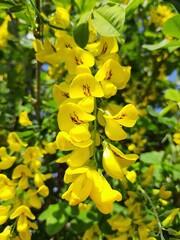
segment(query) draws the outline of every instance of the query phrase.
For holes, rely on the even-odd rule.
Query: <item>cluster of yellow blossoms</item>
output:
[[[42,206],[42,202],[43,198],[47,197],[49,193],[49,188],[45,185],[45,181],[51,177],[51,174],[45,174],[41,173],[40,169],[42,165],[44,152],[42,149],[36,146],[27,146],[27,144],[23,142],[15,132],[10,132],[7,139],[8,147],[0,147],[0,190],[0,225],[4,226],[6,224],[4,231],[0,233],[0,239],[7,240],[11,239],[16,240],[31,240],[31,231],[37,229],[38,227],[36,223],[30,220],[35,220],[35,215],[31,212],[31,208],[40,209]]]
[[[68,35],[65,31],[56,31],[56,38],[54,43],[46,38],[43,45],[40,40],[34,40],[34,47],[36,51],[36,57],[38,61],[48,63],[55,68],[61,67],[65,71],[61,76],[60,83],[54,85],[53,92],[53,96],[59,108],[58,115],[58,125],[60,130],[56,138],[57,147],[62,151],[67,151],[69,152],[57,160],[58,163],[66,162],[68,166],[64,178],[64,183],[71,183],[68,189],[62,196],[62,198],[68,200],[70,205],[77,205],[84,201],[89,197],[92,199],[96,206],[102,213],[107,214],[113,210],[113,202],[122,200],[122,196],[119,191],[112,189],[104,175],[104,172],[113,178],[121,180],[126,176],[128,166],[135,162],[139,157],[135,154],[125,154],[112,144],[112,141],[119,141],[127,138],[127,134],[122,127],[132,127],[136,123],[138,116],[137,110],[134,105],[128,104],[123,107],[109,102],[109,99],[118,93],[118,90],[124,89],[130,78],[131,68],[123,66],[119,63],[118,50],[118,45],[116,39],[112,37],[99,36],[93,27],[90,20],[89,25],[90,34],[89,41],[85,49],[80,48],[75,42],[72,36]],[[102,163],[97,155],[97,150],[102,152]],[[61,22],[59,18],[53,18],[57,20]],[[64,27],[67,28],[67,21]],[[57,15],[60,10],[58,8]]]
[[[162,26],[169,18],[173,17],[174,13],[168,8],[168,6],[160,4],[157,7],[157,8],[152,7],[150,10],[150,18],[151,16],[150,22],[154,24],[155,24],[156,27],[162,27]]]

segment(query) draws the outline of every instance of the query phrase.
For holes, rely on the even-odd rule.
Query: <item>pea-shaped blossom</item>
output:
[[[5,147],[1,147],[0,150],[0,161],[1,159],[0,164],[0,170],[4,170],[8,169],[13,165],[16,160],[16,157],[15,156],[11,156],[8,154],[7,153],[6,149]]]
[[[89,122],[94,120],[95,118],[94,116],[82,110],[77,104],[69,102],[69,103],[61,105],[58,114],[58,124],[61,131],[64,131],[69,132],[73,127],[83,125],[87,125],[88,123]]]
[[[115,201],[119,201],[122,199],[122,195],[116,190],[113,190],[109,184],[103,176],[95,170],[87,166],[79,168],[73,168],[69,167],[66,171],[65,175],[64,180],[67,183],[72,182],[70,186],[66,192],[62,195],[62,198],[68,200],[70,205],[74,206],[84,201],[90,196],[90,197],[94,202],[96,206],[102,213],[106,214],[110,213],[113,209],[113,202]]]
[[[101,83],[104,93],[105,97],[108,98],[116,94],[116,92],[118,89],[122,89],[126,87],[126,85],[130,78],[131,67],[125,67],[120,65],[119,62],[112,59],[108,59],[98,71],[95,76],[98,81],[101,81]]]
[[[27,111],[24,111],[20,113],[19,118],[19,123],[23,126],[27,126],[32,125],[32,122],[29,120],[28,113]]]
[[[83,74],[78,74],[72,81],[70,85],[70,89],[69,92],[71,98],[81,98],[93,96],[94,97],[103,97],[104,95],[102,88],[100,85],[100,83],[96,80],[94,76],[89,73],[81,73]]]
[[[4,224],[7,220],[9,216],[9,211],[11,207],[12,206],[7,205],[9,206],[5,206],[1,205],[0,208],[0,225]]]
[[[103,116],[106,122],[105,128],[105,132],[108,138],[115,141],[118,141],[126,138],[126,136],[127,136],[125,132],[122,128],[122,126],[129,127],[133,127],[136,122],[138,118],[138,112],[134,105],[130,104],[128,104],[122,108],[117,114],[113,115],[104,114]]]
[[[69,98],[69,85],[67,83],[63,82],[62,83],[58,84],[60,85],[54,84],[53,89],[53,97],[58,106],[62,104],[63,102]]]
[[[88,129],[88,125],[78,125],[80,126],[75,126],[70,129],[69,134],[67,132],[63,131],[59,132],[56,138],[56,143],[58,148],[63,151],[67,151],[75,149],[76,147],[85,148],[89,146],[93,143],[93,140],[91,139],[91,135]]]
[[[8,135],[7,141],[9,145],[10,150],[19,152],[23,146],[27,146],[27,144],[22,142],[22,141],[19,137],[15,132],[10,132]]]
[[[79,148],[75,149],[70,153],[64,156],[57,159],[56,162],[58,163],[62,163],[66,162],[69,166],[73,167],[77,168],[75,167],[80,167],[88,163],[90,156],[90,151],[89,147],[85,147],[87,148]]]
[[[19,179],[18,183],[18,187],[21,189],[27,189],[29,186],[28,179],[29,177],[33,177],[33,176],[30,170],[26,165],[21,164],[17,166],[14,170],[12,174],[12,179]]]
[[[125,154],[117,148],[115,147],[111,144],[104,144],[103,155],[102,163],[105,170],[110,176],[116,179],[120,179],[121,180],[126,172],[127,167],[128,167],[132,164],[138,159],[138,155],[134,154]]]
[[[85,50],[80,48],[81,47],[76,47],[72,49],[70,49],[67,51],[66,52],[65,60],[65,64],[67,68],[69,73],[72,74],[77,74],[81,72],[89,72],[89,68],[93,66],[94,64],[94,59],[93,55],[89,52]]]
[[[4,201],[8,200],[13,199],[13,198],[15,195],[16,184],[9,179],[6,175],[2,174],[0,174],[0,190],[1,188],[0,195],[0,200],[4,200]]]
[[[28,218],[32,220],[36,219],[35,218],[35,217],[32,213],[30,209],[26,206],[24,205],[19,206],[10,216],[10,219],[13,219],[18,218],[17,223],[17,230],[18,232],[22,232],[29,231],[29,225],[28,220],[29,222]]]

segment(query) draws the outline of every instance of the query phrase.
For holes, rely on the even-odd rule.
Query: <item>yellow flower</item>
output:
[[[113,205],[114,201],[120,201],[122,200],[122,196],[121,193],[116,190],[112,189],[111,187],[103,175],[94,170],[93,170],[89,172],[88,176],[93,182],[92,190],[91,191],[90,196],[91,198],[94,202],[99,211],[100,211],[104,214],[108,214],[112,212],[113,210]]]
[[[116,89],[122,89],[126,87],[126,85],[130,78],[131,67],[125,67],[120,65],[119,62],[116,61],[112,59],[108,59],[98,71],[95,76],[96,79],[101,82],[105,96],[106,97],[110,97],[116,94],[116,91],[112,92],[112,93],[108,91],[109,88],[105,86],[108,86],[110,83]]]
[[[7,141],[9,145],[10,150],[19,152],[23,146],[27,146],[27,144],[22,142],[18,135],[14,132],[10,132],[8,135]]]
[[[33,43],[36,54],[35,53],[36,58],[38,61],[43,63],[46,62],[53,65],[59,64],[62,60],[60,56],[57,52],[52,42],[47,38],[44,42],[44,46],[39,39],[35,39]]]
[[[15,197],[15,192],[16,184],[11,181],[6,175],[2,174],[0,174],[0,190],[1,188],[0,195],[0,199],[6,201],[6,200],[13,199],[14,195]]]
[[[112,177],[116,179],[122,179],[126,171],[126,168],[130,166],[132,164],[138,159],[138,155],[134,154],[125,154],[122,152],[117,148],[110,144],[104,144],[103,155],[103,159],[102,161],[103,167],[108,174]]]
[[[99,240],[99,236],[101,233],[101,232],[98,225],[94,225],[92,226],[88,229],[86,230],[82,238],[82,240]]]
[[[1,212],[0,217],[0,225],[4,224],[7,220],[9,216],[9,211],[11,207],[12,206],[6,206],[0,205],[0,214]]]
[[[64,131],[69,132],[73,127],[83,125],[87,126],[88,121],[92,121],[96,118],[94,116],[82,110],[77,104],[68,102],[69,103],[61,105],[58,114],[58,124],[61,131]]]
[[[162,225],[164,227],[168,227],[172,222],[177,214],[180,213],[180,208],[176,208],[174,209],[173,209],[171,213],[163,220]]]
[[[57,147],[56,142],[49,142],[43,141],[45,151],[50,154],[55,154],[57,149]]]
[[[129,171],[127,171],[126,176],[126,177],[131,183],[135,183],[136,181],[137,175],[135,171],[133,170]]]
[[[44,182],[52,177],[52,174],[50,173],[44,174],[40,172],[36,172],[34,175],[34,183],[36,187],[40,188],[40,187],[45,185]]]
[[[8,169],[13,165],[17,158],[14,156],[12,156],[8,155],[5,147],[1,147],[0,150],[0,160],[1,158],[0,165],[0,170],[4,170]]]
[[[63,28],[67,29],[69,26],[70,22],[70,18],[69,14],[67,10],[61,7],[57,7],[56,10],[55,14],[52,16],[51,16],[49,20],[51,24],[57,27]]]
[[[28,165],[30,165],[30,167],[33,171],[34,170],[40,167],[41,166],[41,162],[40,160],[43,156],[42,150],[38,147],[34,146],[35,147],[30,147],[26,148],[26,150],[24,152],[24,157],[23,155],[24,161],[24,163]]]
[[[180,133],[175,133],[173,136],[173,141],[178,145],[180,145]]]
[[[89,44],[86,47],[90,53],[91,51],[92,53],[96,58],[96,63],[98,67],[101,67],[106,60],[111,59],[118,60],[118,58],[119,58],[117,53],[118,51],[118,46],[116,38],[112,37],[108,37],[100,36],[100,40],[97,42]]]
[[[112,229],[113,230],[117,230],[122,233],[128,231],[131,226],[131,219],[127,217],[125,217],[121,215],[115,215],[113,216],[109,219],[107,221],[110,225]]]
[[[8,39],[10,35],[10,33],[8,31],[8,23],[10,20],[10,18],[8,14],[5,19],[1,25],[0,26],[0,34],[1,32],[0,37],[0,49],[4,48],[6,44],[6,42]]]
[[[109,139],[114,140],[116,141],[121,140],[126,138],[126,134],[122,128],[122,126],[129,127],[133,127],[136,122],[138,118],[138,112],[134,105],[130,104],[128,104],[122,108],[118,113],[114,115],[104,114],[103,117],[104,117],[106,122],[105,131],[106,134]]]
[[[81,73],[83,74],[78,74],[72,81],[70,85],[70,91],[69,89],[70,98],[81,98],[93,96],[94,97],[103,97],[104,95],[101,87],[99,83],[95,78],[94,76],[89,73]]]
[[[54,84],[53,89],[53,97],[58,106],[62,104],[65,100],[69,99],[69,85],[67,83],[63,82],[62,83],[58,84],[60,85]]]
[[[116,201],[120,201],[122,198],[121,194],[117,191],[112,189],[109,184],[103,176],[95,170],[89,167],[84,167],[76,168],[72,168],[70,167],[66,170],[64,178],[64,181],[67,183],[72,182],[70,186],[66,192],[62,195],[62,198],[68,200],[70,205],[76,205],[83,201],[85,201],[89,195],[99,210],[100,211],[105,214],[112,212],[113,208],[113,202]]]
[[[25,111],[24,111],[20,113],[19,118],[19,123],[23,126],[27,126],[32,125],[32,122],[30,121],[28,117],[28,113]]]
[[[72,151],[71,153],[57,159],[56,162],[59,163],[63,163],[65,162],[70,166],[75,168],[80,167],[87,164],[89,160],[90,156],[90,152],[89,147],[85,148],[78,148]]]
[[[157,27],[161,26],[160,27],[170,18],[175,14],[172,12],[171,11],[166,5],[160,5],[162,4],[158,5],[157,9],[153,8],[150,9],[150,14],[151,18],[150,21],[155,24],[156,28]]]
[[[3,240],[10,240],[11,226],[6,226],[4,230],[2,230],[4,231],[0,233],[0,239]]]
[[[89,67],[92,67],[94,64],[94,59],[93,55],[89,52],[84,50],[79,47],[74,47],[76,48],[70,49],[67,51],[66,52],[65,60],[65,64],[67,68],[69,73],[72,74],[76,74],[86,72],[90,72]]]
[[[30,205],[31,206],[35,208],[40,209],[42,206],[41,199],[38,195],[38,194],[44,197],[47,197],[49,194],[49,190],[47,186],[43,185],[41,185],[38,189],[38,190],[33,189],[29,189],[27,192],[28,198],[29,196],[28,202]]]
[[[18,182],[18,186],[19,188],[25,190],[23,189],[27,189],[29,187],[28,178],[29,177],[33,177],[32,173],[31,172],[27,166],[22,164],[21,164],[17,166],[14,170],[12,174],[12,179],[17,179],[21,178],[20,179]]]
[[[28,219],[28,218],[32,220],[36,219],[35,218],[35,217],[32,213],[30,209],[26,206],[24,205],[22,205],[16,209],[10,216],[10,219],[14,219],[18,217],[17,226],[17,231],[20,232],[24,232],[29,230]]]

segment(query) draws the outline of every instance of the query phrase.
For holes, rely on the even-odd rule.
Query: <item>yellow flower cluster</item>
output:
[[[115,38],[100,36],[97,34],[90,20],[89,24],[90,34],[89,41],[85,49],[80,48],[75,42],[73,38],[66,32],[59,31],[54,43],[50,39],[46,38],[43,45],[40,40],[34,40],[34,45],[37,60],[43,63],[45,62],[51,64],[51,69],[60,67],[64,69],[65,77],[61,74],[61,79],[59,84],[55,84],[53,90],[53,96],[59,108],[57,117],[58,121],[59,131],[56,138],[56,143],[59,150],[71,152],[56,160],[59,163],[67,162],[68,167],[65,173],[64,180],[65,183],[71,183],[68,189],[62,196],[62,198],[68,200],[70,205],[78,205],[90,197],[101,212],[105,214],[112,212],[114,201],[119,201],[123,198],[120,192],[111,188],[110,184],[102,173],[106,173],[113,178],[121,180],[126,176],[128,167],[138,159],[137,154],[125,154],[112,144],[112,141],[119,141],[128,137],[123,127],[133,127],[138,118],[138,112],[134,105],[130,104],[123,107],[110,103],[109,99],[113,96],[120,90],[124,89],[130,78],[131,71],[131,67],[127,66],[122,66],[119,61],[118,52],[118,44]],[[101,148],[103,152],[102,157],[102,168],[97,159],[97,148]]]
[[[6,228],[4,228],[4,231],[0,233],[0,239],[9,240],[9,239],[24,240],[31,240],[31,229],[37,229],[38,227],[35,222],[30,221],[35,219],[35,215],[31,212],[31,208],[40,209],[42,206],[42,199],[49,195],[49,188],[45,185],[45,181],[51,177],[51,174],[41,174],[40,168],[42,165],[43,154],[43,150],[36,146],[29,146],[20,139],[18,135],[14,132],[10,132],[7,139],[8,144],[8,148],[2,147],[0,149],[0,172],[1,170],[0,179],[0,225],[6,224]]]
[[[173,17],[174,13],[165,5],[160,5],[162,4],[158,5],[156,9],[153,6],[150,10],[150,18],[151,16],[150,22],[154,24],[155,24],[156,27],[161,27],[169,18]]]
[[[8,39],[10,35],[10,33],[8,31],[8,23],[10,19],[9,15],[8,17],[7,15],[3,22],[0,26],[0,34],[1,32],[0,37],[0,48],[1,50],[4,46],[5,48],[6,42]]]

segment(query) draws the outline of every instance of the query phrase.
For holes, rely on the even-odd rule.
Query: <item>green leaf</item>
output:
[[[75,0],[75,2],[79,8],[80,12],[83,13],[91,10],[95,7],[96,1],[97,0],[89,0],[91,1],[87,0]]]
[[[159,165],[160,164],[164,154],[164,151],[162,151],[156,152],[158,151],[154,151],[150,152],[142,153],[140,156],[140,161],[141,161],[147,164]]]
[[[89,13],[84,14],[79,21],[76,27],[73,32],[73,36],[75,41],[77,44],[78,45],[82,48],[83,48],[87,45],[89,37],[89,31],[88,22],[91,15],[91,12],[87,12]]]
[[[163,26],[162,30],[164,34],[169,35],[176,38],[180,39],[180,15],[178,15],[180,14],[176,15],[166,21]]]
[[[9,8],[16,5],[15,4],[13,1],[7,0],[0,0],[0,9],[5,9]]]
[[[129,4],[127,6],[125,10],[126,16],[129,16],[127,15],[131,16],[136,9],[137,9],[139,5],[144,3],[144,0],[131,0]]]
[[[56,0],[52,0],[52,1],[56,7],[61,7],[65,8],[71,5],[71,0],[60,0],[62,1]]]
[[[39,219],[40,220],[46,220],[46,231],[49,236],[51,236],[57,233],[63,228],[66,223],[67,219],[67,217],[64,213],[64,207],[63,203],[56,203],[58,204],[53,204],[49,205],[49,206],[45,211],[40,214]]]
[[[175,49],[179,47],[180,47],[180,40],[170,40],[172,41],[165,39],[160,42],[156,44],[143,44],[142,47],[151,51],[152,51],[162,48],[169,48],[169,49],[171,48]]]
[[[147,108],[148,113],[152,116],[154,117],[158,117],[159,115],[159,113],[155,111],[153,107],[150,105],[148,105]]]
[[[21,4],[17,4],[16,6],[10,7],[10,9],[9,9],[12,13],[19,12],[25,9],[25,6]]]
[[[99,33],[104,36],[111,37],[119,36],[123,25],[125,20],[125,12],[123,8],[119,5],[117,4],[113,6],[106,5],[102,7],[99,8],[93,12],[93,17],[92,21],[94,26],[98,33]]]
[[[180,91],[175,89],[168,89],[165,93],[164,97],[169,100],[172,100],[176,102],[180,102]]]

